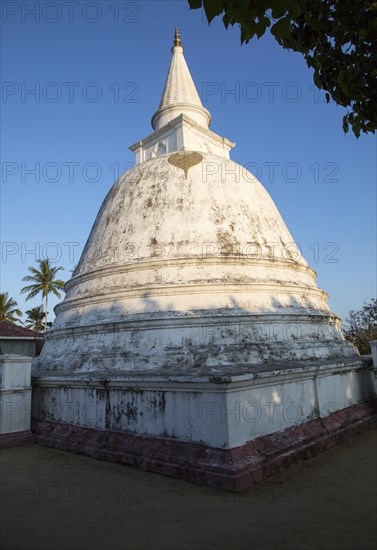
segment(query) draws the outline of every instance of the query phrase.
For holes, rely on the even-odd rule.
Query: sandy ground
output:
[[[151,473],[139,472],[129,467],[100,461],[32,444],[0,451],[1,480],[1,550],[145,550],[226,549],[349,550],[375,550],[377,546],[376,513],[377,482],[376,477],[377,440],[375,431],[370,431],[272,478],[253,489],[237,494],[207,488]]]

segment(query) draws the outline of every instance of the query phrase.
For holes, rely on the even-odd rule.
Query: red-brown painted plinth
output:
[[[133,466],[141,470],[150,471],[204,485],[232,491],[243,490],[288,467],[295,463],[314,456],[331,447],[371,428],[377,426],[377,399],[369,402],[355,405],[333,413],[325,418],[318,418],[280,432],[257,438],[244,445],[232,449],[216,448],[201,444],[164,438],[151,438],[130,433],[100,430],[60,423],[43,421],[33,421],[32,429],[36,443],[101,459]]]

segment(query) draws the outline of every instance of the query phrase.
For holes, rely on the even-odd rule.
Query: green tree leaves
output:
[[[9,296],[7,292],[3,292],[5,293],[0,293],[0,320],[7,321],[15,323],[19,321],[21,316],[22,316],[22,312],[17,308],[17,302],[13,298]]]
[[[198,0],[188,0],[191,9],[204,8],[209,23],[217,16],[221,15],[226,29],[230,25],[239,25],[241,32],[241,43],[246,43],[255,37],[261,38],[269,26],[272,34],[282,47],[303,54],[309,68],[314,68],[313,78],[315,85],[326,92],[326,102],[332,101],[348,109],[343,121],[343,129],[346,134],[350,126],[357,138],[362,133],[375,132],[377,125],[377,52],[376,41],[377,19],[377,2],[369,0]]]
[[[271,29],[271,32],[277,39],[282,38],[287,38],[291,35],[290,34],[291,21],[289,17],[284,17],[280,19],[279,18],[278,22],[273,25]]]
[[[43,322],[45,318],[45,314],[43,311],[43,307],[40,305],[26,311],[27,318],[25,322],[25,326],[30,329],[34,330],[40,333],[44,328]]]
[[[60,291],[64,289],[64,281],[55,278],[58,271],[63,270],[63,267],[52,267],[48,258],[44,260],[38,260],[39,269],[32,267],[27,268],[32,274],[24,277],[23,280],[27,282],[33,283],[21,289],[21,293],[27,293],[27,300],[31,299],[40,294],[45,298],[45,311],[44,330],[47,330],[48,320],[48,295],[51,293],[55,294],[58,298],[62,297]]]
[[[221,1],[205,0],[204,1],[204,7],[205,13],[209,23],[218,15],[220,15],[223,11],[223,6]]]
[[[358,311],[351,310],[348,317],[345,322],[345,327],[344,332],[346,339],[352,342],[358,349],[361,354],[370,354],[370,340],[377,340],[377,299],[373,299],[368,303],[364,303],[364,306]]]

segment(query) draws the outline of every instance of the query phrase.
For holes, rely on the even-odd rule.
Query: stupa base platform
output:
[[[32,431],[36,443],[105,460],[121,463],[200,484],[237,492],[249,487],[301,460],[311,457],[377,424],[377,409],[375,371],[368,360],[355,358],[340,361],[314,362],[278,367],[259,366],[252,369],[223,367],[202,369],[195,375],[156,372],[138,373],[99,373],[47,375],[34,378]]]
[[[312,457],[344,441],[377,425],[377,401],[352,406],[332,414],[324,419],[311,420],[297,427],[287,429],[282,432],[258,438],[242,446],[232,449],[221,449],[193,443],[164,438],[151,438],[135,435],[131,433],[99,430],[60,423],[37,421],[33,423],[35,441],[39,444],[88,456],[98,459],[130,465],[140,470],[149,471],[203,485],[236,492],[244,490],[285,469],[301,461]]]

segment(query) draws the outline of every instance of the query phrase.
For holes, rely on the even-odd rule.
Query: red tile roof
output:
[[[43,338],[43,335],[34,331],[17,325],[13,323],[8,321],[0,320],[0,337],[9,337],[16,338],[18,337],[23,338],[27,337],[28,338]]]

